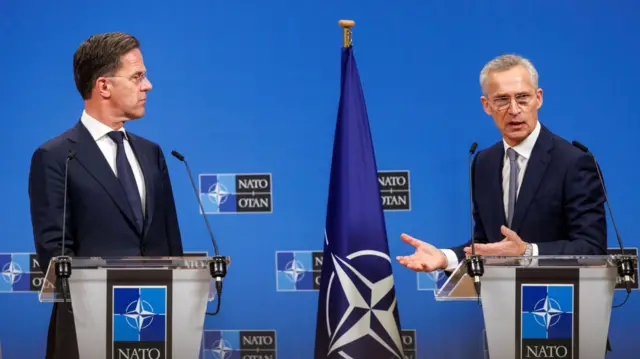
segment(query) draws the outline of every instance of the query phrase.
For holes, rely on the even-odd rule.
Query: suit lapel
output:
[[[519,231],[528,209],[534,197],[538,187],[546,171],[550,158],[549,153],[553,146],[551,134],[543,127],[536,142],[532,151],[531,157],[528,162],[523,180],[515,206],[514,217],[511,228],[515,233]]]
[[[120,183],[94,140],[88,131],[79,121],[69,136],[69,140],[76,143],[77,148],[76,155],[76,159],[95,179],[102,186],[118,207],[129,222],[135,228],[135,222],[131,208]]]
[[[134,152],[142,170],[145,184],[146,198],[143,238],[145,237],[154,214],[155,182],[155,175],[157,166],[154,166],[154,162],[149,150],[144,145],[137,137],[129,132],[127,132],[130,142],[130,144]]]

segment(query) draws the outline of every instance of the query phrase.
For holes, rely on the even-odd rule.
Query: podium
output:
[[[466,261],[462,262],[451,275],[433,291],[437,301],[466,300],[481,301],[488,349],[490,359],[541,358],[602,359],[605,355],[614,290],[620,279],[617,270],[617,261],[623,257],[630,259],[637,274],[637,256],[621,255],[604,255],[600,256],[547,256],[525,257],[483,257],[484,274],[481,278],[481,290],[479,300],[474,285],[473,278],[468,275]]]
[[[48,266],[39,296],[39,301],[58,303],[67,301],[74,318],[80,359],[133,359],[137,358],[160,359],[198,359],[199,355],[207,304],[215,298],[215,287],[208,267],[214,257],[131,257],[109,258],[85,258],[73,257],[71,261],[71,273],[67,283],[56,276],[55,268],[58,258],[53,258]],[[226,263],[231,262],[227,256]]]

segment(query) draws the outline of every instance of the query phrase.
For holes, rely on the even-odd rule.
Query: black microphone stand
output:
[[[63,300],[63,303],[68,304],[68,311],[72,313],[73,312],[71,302],[69,284],[68,280],[71,275],[71,258],[65,254],[66,227],[67,201],[68,173],[69,161],[73,159],[76,155],[75,151],[70,150],[66,158],[65,163],[64,189],[63,210],[62,239],[61,250],[62,254],[54,259],[56,261],[55,266],[56,281],[55,292],[57,297],[58,288],[60,288]]]
[[[224,256],[220,256],[216,242],[200,198],[189,166],[184,156],[174,150],[170,153],[185,164],[193,189],[197,199],[214,248],[215,255],[209,263],[209,271],[211,276],[215,281],[216,290],[218,299],[216,311],[212,313],[208,312],[205,314],[212,316],[217,315],[220,309],[222,289],[222,279],[226,276],[227,270],[227,260]]]
[[[598,162],[596,159],[594,154],[584,145],[577,141],[572,141],[573,145],[584,152],[590,155],[593,159],[605,199],[608,211],[609,212],[621,253],[617,260],[617,269],[618,273],[625,285],[626,292],[627,294],[624,301],[620,304],[613,307],[616,308],[623,306],[627,301],[631,293],[631,288],[633,281],[633,275],[635,270],[631,258],[624,253],[624,247],[611,208],[603,178]]]
[[[466,257],[467,271],[468,275],[472,277],[474,281],[474,285],[478,298],[478,303],[480,304],[481,285],[480,278],[484,273],[484,269],[483,262],[480,256],[476,255],[475,248],[475,239],[473,227],[473,181],[472,177],[473,175],[471,170],[472,158],[477,148],[478,144],[474,141],[469,151],[469,174],[470,212],[470,222],[471,244],[471,256]]]

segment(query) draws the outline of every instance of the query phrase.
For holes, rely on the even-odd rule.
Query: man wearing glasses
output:
[[[46,270],[52,257],[61,255],[65,165],[68,160],[68,175],[65,247],[64,255],[81,257],[158,256],[183,256],[183,251],[170,179],[162,150],[157,144],[125,130],[125,122],[143,117],[148,92],[153,88],[146,76],[146,70],[137,38],[123,33],[107,33],[92,36],[79,46],[73,60],[75,82],[85,106],[80,119],[72,128],[38,147],[32,157],[29,179],[29,192],[35,247],[41,266]],[[75,359],[79,357],[73,316],[66,305],[55,303],[49,327],[46,359]]]
[[[481,100],[485,112],[492,117],[502,136],[502,140],[477,154],[472,165],[474,234],[476,254],[488,256],[589,255],[606,254],[607,243],[604,204],[605,200],[593,158],[553,133],[538,121],[538,111],[543,101],[543,91],[538,86],[538,73],[530,61],[515,55],[503,55],[490,61],[480,72],[480,84],[483,92]],[[396,258],[401,264],[415,271],[453,270],[465,256],[471,254],[470,242],[450,249],[441,249],[403,233],[400,239],[415,247],[415,254]]]

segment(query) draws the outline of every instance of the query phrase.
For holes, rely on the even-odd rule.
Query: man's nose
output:
[[[520,113],[521,112],[521,108],[520,107],[515,99],[511,99],[508,109],[510,115],[516,115]]]
[[[149,91],[151,90],[153,86],[149,79],[146,77],[145,77],[141,85],[141,90],[144,91]]]

